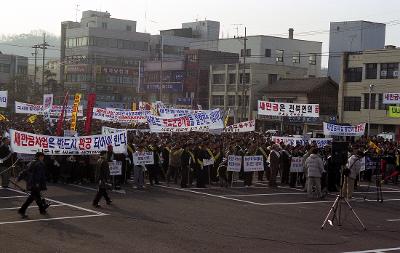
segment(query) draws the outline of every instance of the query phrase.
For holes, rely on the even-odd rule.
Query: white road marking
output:
[[[289,193],[268,193],[252,194],[234,194],[220,195],[222,196],[239,197],[245,197],[250,196],[248,197],[255,196],[270,196],[287,195],[305,195],[308,193],[302,193],[293,192]]]
[[[344,252],[342,253],[380,253],[393,251],[398,250],[400,250],[400,247],[396,247],[398,248],[393,248],[379,249],[375,249],[362,251],[358,251]]]
[[[25,223],[35,222],[42,221],[62,220],[71,219],[83,218],[96,217],[106,216],[109,214],[100,213],[98,214],[85,215],[77,216],[69,216],[50,218],[46,218],[31,220],[23,220],[4,222],[0,222],[0,225],[10,224]]]
[[[315,204],[332,202],[332,200],[326,201],[311,201],[284,203],[284,202],[264,203],[255,202],[251,201],[243,200],[229,197],[201,192],[191,190],[187,189],[177,188],[159,185],[159,187],[180,191],[192,193],[200,195],[203,195],[218,198],[235,201],[238,202],[255,205],[262,206],[286,205],[292,205],[311,204]]]
[[[385,221],[392,222],[400,222],[400,219],[388,219]]]
[[[52,199],[46,197],[45,199],[59,204],[63,204],[63,205],[67,206],[84,211],[91,213],[93,213],[97,215],[105,215],[105,213],[99,212],[89,209],[77,206],[63,202]],[[9,190],[20,193],[24,193],[24,192],[17,190],[9,188]]]
[[[13,210],[20,209],[20,207],[11,207],[9,208],[0,208],[0,212],[2,210]],[[56,204],[54,205],[50,205],[50,207],[54,207],[65,206],[62,204]],[[30,206],[27,208],[38,208],[35,206]]]
[[[27,196],[25,195],[21,196],[14,196],[0,197],[0,199],[5,199],[20,198],[24,198]]]
[[[66,185],[73,186],[79,188],[88,190],[93,191],[97,191],[97,188],[90,187],[74,184],[68,184]],[[112,190],[111,192],[122,194],[126,194],[126,191],[124,190]]]

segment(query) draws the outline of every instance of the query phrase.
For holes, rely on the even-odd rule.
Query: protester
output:
[[[10,172],[11,168],[10,167],[12,164],[12,153],[10,149],[10,141],[8,137],[4,137],[0,146],[0,169],[2,184],[0,185],[4,188],[7,188],[9,183],[10,176]]]
[[[355,180],[360,171],[361,167],[361,161],[363,154],[363,152],[359,150],[354,150],[352,155],[348,160],[345,171],[343,172],[344,176],[343,190],[343,194],[346,199],[351,199],[352,197],[354,188]]]
[[[100,208],[99,202],[103,196],[106,201],[107,205],[110,205],[112,202],[107,193],[107,188],[108,188],[110,184],[108,183],[109,173],[109,164],[107,158],[107,153],[106,151],[102,151],[98,160],[97,163],[95,176],[98,187],[96,195],[93,201],[93,206],[97,208]]]
[[[305,168],[307,171],[307,191],[308,197],[312,198],[313,192],[313,187],[315,187],[315,191],[317,199],[322,197],[321,190],[321,179],[324,168],[323,162],[321,157],[318,155],[319,151],[316,147],[312,151],[311,155],[307,158],[305,164]]]

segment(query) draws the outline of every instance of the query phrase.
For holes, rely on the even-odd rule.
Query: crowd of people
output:
[[[147,125],[124,126],[113,123],[106,123],[94,120],[92,127],[92,134],[100,134],[102,126],[117,128],[135,128],[137,131],[128,131],[128,148],[126,153],[120,154],[114,153],[111,145],[100,157],[95,155],[45,156],[43,160],[47,181],[54,183],[70,183],[81,184],[101,182],[103,190],[109,183],[114,187],[118,188],[128,183],[132,183],[137,189],[143,189],[147,178],[150,185],[159,184],[164,181],[168,184],[177,184],[183,188],[195,186],[201,188],[211,184],[229,188],[235,182],[243,182],[244,186],[249,187],[256,183],[267,184],[271,187],[276,187],[280,184],[292,187],[301,187],[308,192],[309,197],[319,198],[324,196],[324,192],[334,192],[339,190],[343,180],[346,197],[351,198],[353,190],[359,179],[371,181],[373,177],[379,175],[385,183],[390,182],[397,183],[399,167],[399,147],[395,142],[376,138],[369,139],[363,138],[347,143],[345,156],[342,152],[335,151],[334,145],[328,145],[324,147],[318,147],[316,143],[309,143],[305,145],[287,145],[283,143],[274,143],[270,135],[259,132],[237,133],[224,133],[217,135],[201,132],[179,133],[163,133],[159,134],[142,131]],[[0,121],[1,132],[4,133],[0,150],[1,172],[12,165],[17,158],[26,159],[18,154],[13,154],[9,147],[8,132],[10,128],[33,133],[52,135],[55,131],[55,127],[45,123],[40,117],[32,123],[27,123],[26,117],[16,116],[8,121]],[[242,169],[237,173],[228,170],[228,159],[229,155],[244,156],[263,156],[264,171],[247,172]],[[133,159],[134,155],[145,151],[152,152],[154,163],[149,165],[134,165]],[[110,177],[106,175],[105,168],[110,161],[120,161],[122,165],[122,175]],[[302,157],[302,171],[291,172],[291,162],[294,157]],[[93,202],[96,207],[101,196],[106,198],[107,203],[111,203],[108,197],[102,190]],[[8,187],[9,173],[2,173],[2,187]],[[83,125],[81,122],[78,126],[78,133],[83,135]],[[204,165],[204,160],[213,159],[213,164]],[[21,166],[26,166],[26,162],[20,162]]]

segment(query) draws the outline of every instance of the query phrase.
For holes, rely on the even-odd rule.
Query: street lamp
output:
[[[368,110],[368,121],[367,136],[369,139],[370,133],[370,128],[371,112],[371,93],[373,89],[375,86],[374,84],[370,84],[369,87],[369,99],[368,103],[369,101]]]

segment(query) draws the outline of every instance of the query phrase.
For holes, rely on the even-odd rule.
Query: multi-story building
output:
[[[246,51],[244,54],[244,38],[232,38],[216,40],[200,41],[191,43],[191,49],[201,49],[226,52],[236,53],[240,54],[240,62],[253,63],[265,64],[303,68],[307,69],[307,75],[311,77],[319,77],[321,69],[321,58],[322,42],[293,39],[293,29],[290,29],[289,38],[285,38],[261,35],[253,36],[247,36],[246,45]]]
[[[298,117],[279,117],[258,115],[258,117],[260,124],[264,130],[271,130],[269,129],[279,130],[287,134],[303,134],[315,130],[322,130],[323,122],[336,122],[337,114],[337,108],[336,104],[338,100],[337,96],[338,92],[338,84],[328,77],[321,77],[319,78],[303,78],[285,79],[279,80],[263,89],[259,93],[260,99],[264,101],[293,103],[310,104],[319,104],[319,111],[320,115],[318,118]]]
[[[253,63],[245,65],[245,73],[243,73],[243,64],[223,64],[210,66],[209,91],[209,108],[222,108],[226,111],[230,112],[229,116],[234,118],[234,122],[256,118],[257,110],[257,100],[262,89],[282,78],[300,78],[307,77],[308,70],[303,68],[266,64]]]
[[[12,101],[14,99],[28,99],[31,97],[33,89],[32,84],[28,80],[28,58],[23,56],[3,54],[0,51],[0,90],[9,90],[9,101]]]
[[[192,50],[187,50],[185,53],[185,62],[186,64],[185,69],[186,73],[185,84],[184,86],[186,91],[191,99],[193,107],[199,105],[204,109],[209,108],[209,89],[210,65],[221,64],[235,64],[239,62],[239,55],[237,54],[224,52],[203,50],[194,49]]]
[[[344,52],[358,52],[373,49],[380,49],[384,48],[385,42],[385,33],[386,25],[381,23],[377,23],[365,21],[347,21],[345,22],[331,22],[330,25],[329,51],[328,74],[335,82],[339,83],[342,66],[341,67],[342,61],[341,57]]]
[[[70,93],[79,92],[83,93],[83,104],[85,104],[85,94],[90,93],[97,93],[97,106],[113,107],[128,107],[136,94],[138,82],[138,73],[140,62],[149,57],[150,34],[136,32],[136,21],[116,19],[111,17],[110,13],[106,12],[88,11],[84,11],[80,22],[65,21],[61,25],[61,61],[60,76],[60,81]]]
[[[338,105],[339,119],[341,123],[357,124],[360,123],[367,123],[370,118],[370,134],[373,135],[383,132],[394,132],[399,138],[400,131],[399,120],[395,118],[389,118],[387,115],[388,104],[383,104],[383,93],[400,93],[399,69],[400,55],[400,50],[392,46],[388,46],[384,49],[378,50],[367,50],[363,52],[353,53],[346,53],[342,59],[343,64],[340,87],[339,86]],[[369,101],[371,91],[371,104]]]

